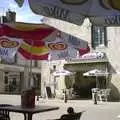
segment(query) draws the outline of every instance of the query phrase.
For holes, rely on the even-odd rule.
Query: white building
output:
[[[19,54],[18,54],[11,60],[1,60],[0,69],[0,79],[1,77],[0,86],[1,86],[0,89],[0,93],[15,94],[19,94],[21,91],[22,90],[27,88],[28,87],[29,78],[27,77],[29,77],[30,67],[30,60],[26,60]],[[38,87],[38,92],[40,92],[41,74],[41,63],[36,61],[32,61],[32,75],[36,77],[36,79],[34,81],[34,85],[35,85],[37,89]],[[33,84],[31,83],[29,83],[29,84]]]
[[[108,79],[107,87],[111,88],[111,99],[117,100],[120,99],[120,94],[119,96],[120,90],[120,74],[119,76],[120,70],[120,63],[119,65],[120,57],[119,58],[120,51],[119,47],[120,39],[119,41],[120,33],[120,27],[108,27],[96,26],[92,26],[89,21],[90,20],[85,20],[84,24],[81,26],[74,25],[72,24],[51,18],[44,17],[44,23],[52,26],[60,30],[70,34],[84,40],[88,42],[90,47],[91,47],[91,52],[104,52],[106,57],[103,59],[99,59],[83,60],[85,61],[80,60],[68,61],[68,63],[66,63],[64,67],[69,70],[71,71],[78,72],[78,76],[79,76],[82,78],[80,79],[85,79],[81,77],[80,73],[82,74],[82,73],[87,71],[91,69],[97,68],[99,69],[106,70],[111,73],[111,74]],[[82,87],[87,88],[85,84],[87,84],[88,83],[82,80],[80,81],[83,83]],[[82,94],[84,98],[84,91]],[[88,93],[87,97],[91,94],[89,93]],[[80,90],[82,91],[86,90],[84,89]],[[79,84],[81,83],[79,82],[78,82]],[[89,67],[90,66],[92,67]]]

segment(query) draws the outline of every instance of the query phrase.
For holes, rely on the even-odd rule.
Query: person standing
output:
[[[64,102],[67,103],[68,97],[67,98],[67,93],[66,89],[63,90],[64,96]]]

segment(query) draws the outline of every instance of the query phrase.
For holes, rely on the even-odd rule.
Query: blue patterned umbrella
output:
[[[89,18],[92,23],[93,24],[98,25],[102,25],[109,26],[116,25],[116,26],[120,25],[120,0],[29,0],[29,3],[30,7],[34,13],[41,15],[58,19],[66,21],[80,25],[83,23],[85,18]],[[19,5],[21,8],[24,1],[25,0],[15,0]]]

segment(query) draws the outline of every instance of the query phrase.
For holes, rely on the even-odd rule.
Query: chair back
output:
[[[82,114],[82,112],[78,112],[80,113],[68,114],[66,114],[61,117],[61,120],[80,120],[80,118]]]
[[[107,89],[106,90],[106,95],[109,96],[111,91],[111,89],[109,88]]]
[[[9,111],[5,110],[1,110],[0,108],[0,120],[10,120],[10,118]],[[13,105],[7,104],[0,104],[0,107],[4,107],[11,106]]]

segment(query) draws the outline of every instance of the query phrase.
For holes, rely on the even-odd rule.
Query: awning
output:
[[[98,60],[94,61],[88,61],[84,62],[86,61],[79,62],[81,61],[74,62],[76,61],[72,62],[72,61],[65,64],[64,65],[64,69],[74,72],[81,72],[84,71],[82,72],[88,71],[92,69],[96,69],[94,68],[99,69],[104,69],[104,70],[107,68],[108,64],[108,60],[103,60],[99,61],[101,60]]]

